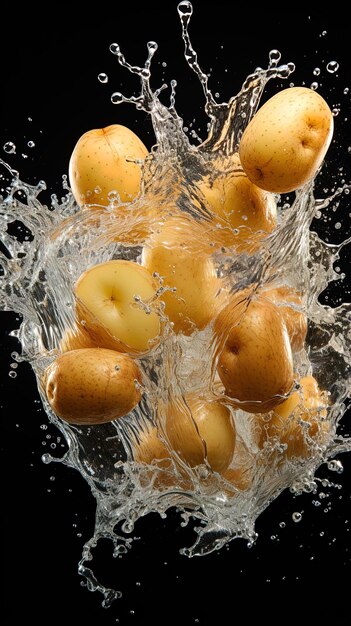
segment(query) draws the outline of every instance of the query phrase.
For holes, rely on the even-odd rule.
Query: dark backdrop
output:
[[[27,364],[19,364],[17,378],[9,378],[11,353],[18,345],[7,334],[16,324],[15,314],[1,314],[1,402],[2,558],[3,625],[32,620],[39,625],[62,618],[70,623],[77,619],[104,624],[225,624],[234,621],[236,608],[244,606],[243,592],[255,587],[270,596],[271,587],[305,590],[351,576],[349,518],[350,500],[350,459],[344,457],[345,472],[336,478],[343,490],[331,489],[320,506],[313,505],[313,496],[295,498],[285,493],[258,519],[259,540],[250,550],[239,540],[217,554],[190,560],[178,555],[178,547],[191,544],[191,532],[179,528],[179,520],[171,514],[167,521],[151,515],[136,525],[140,539],[127,556],[114,562],[108,546],[101,545],[96,558],[96,569],[103,582],[123,590],[123,597],[107,611],[100,607],[101,596],[83,589],[76,569],[83,543],[93,533],[94,501],[85,482],[74,472],[60,465],[43,465],[41,455],[58,436],[49,425],[39,402],[34,377]],[[118,122],[132,127],[149,147],[154,143],[147,115],[125,104],[117,108],[109,102],[112,91],[135,93],[139,84],[117,65],[116,59],[107,51],[110,43],[117,40],[130,63],[141,64],[145,58],[146,42],[152,38],[160,44],[154,65],[154,84],[174,78],[178,79],[177,110],[188,123],[195,117],[203,137],[206,124],[200,87],[185,65],[175,0],[167,3],[153,2],[147,5],[97,3],[94,8],[82,7],[79,20],[71,15],[68,6],[53,2],[47,10],[28,9],[24,15],[18,8],[3,16],[0,41],[1,93],[0,156],[6,157],[1,148],[9,139],[17,145],[17,154],[6,158],[30,183],[45,179],[51,191],[60,191],[61,175],[67,173],[69,156],[78,137],[88,129]],[[277,11],[242,7],[235,15],[226,2],[206,3],[197,1],[190,31],[203,69],[212,71],[211,86],[225,100],[238,90],[246,75],[258,65],[266,66],[269,49],[279,48],[285,61],[296,62],[295,84],[322,80],[320,92],[333,105],[342,104],[336,123],[337,140],[347,146],[347,116],[350,111],[350,99],[342,91],[351,86],[347,20],[339,13]],[[340,62],[338,77],[327,74],[325,67],[331,59]],[[349,163],[344,152],[334,167],[344,166],[349,178]],[[110,75],[106,86],[97,81],[99,71]],[[292,512],[303,511],[302,521],[297,524],[292,521]],[[320,77],[312,75],[315,67],[321,67]],[[233,618],[225,617],[228,608],[233,607]],[[29,149],[27,141],[34,141],[35,147]],[[210,618],[210,608],[217,617]]]

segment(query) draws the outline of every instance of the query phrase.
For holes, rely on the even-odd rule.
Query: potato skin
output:
[[[268,100],[258,111],[246,128],[241,139],[239,151],[242,166],[249,179],[260,188],[277,193],[285,193],[295,190],[311,179],[315,175],[325,156],[333,135],[333,116],[327,103],[318,93],[306,87],[293,87],[281,91]]]
[[[145,159],[148,153],[147,149],[135,133],[123,125],[111,125],[102,129],[95,129],[88,131],[81,136],[74,149],[69,164],[69,178],[72,191],[76,201],[80,205],[87,204],[109,205],[108,193],[113,190],[118,192],[122,202],[130,202],[139,193],[141,178],[141,168],[134,160]]]
[[[57,416],[72,424],[90,425],[108,422],[125,415],[137,405],[141,398],[141,393],[136,381],[141,382],[141,377],[137,364],[127,355],[118,353],[117,351],[100,348],[84,348],[62,353],[47,369],[44,374],[44,385],[49,404]]]

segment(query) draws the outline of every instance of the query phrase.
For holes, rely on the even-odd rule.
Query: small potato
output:
[[[210,237],[203,226],[192,219],[186,219],[179,215],[175,215],[163,222],[147,241],[142,253],[142,263],[152,275],[155,271],[163,278],[164,286],[168,288],[160,298],[165,303],[165,313],[173,324],[174,331],[189,336],[196,330],[202,330],[215,316],[222,303],[221,282],[217,277],[215,266],[211,258],[214,249],[209,244]]]
[[[102,129],[94,129],[87,132],[78,140],[71,157],[69,167],[69,178],[72,192],[78,205],[93,204],[108,206],[109,202],[108,193],[112,191],[117,191],[122,202],[129,202],[134,199],[140,190],[141,174],[140,164],[135,163],[136,160],[144,160],[148,153],[147,149],[139,138],[129,129],[121,125],[112,125]]]
[[[325,156],[333,135],[333,117],[329,106],[319,94],[309,88],[301,87],[284,89],[267,101],[258,111],[246,128],[241,139],[239,153],[242,166],[249,179],[263,190],[279,193],[287,193],[300,187],[315,175]]]
[[[229,223],[231,228],[239,230],[237,236],[233,238],[233,245],[238,246],[238,238],[243,245],[252,232],[270,233],[275,227],[277,214],[274,196],[264,191],[252,183],[245,174],[240,162],[239,156],[236,152],[230,159],[230,171],[217,176],[212,182],[209,176],[195,183],[214,214]],[[215,162],[212,167],[220,169],[220,164]]]
[[[177,452],[180,458],[192,467],[203,464],[206,458],[213,471],[222,472],[226,470],[233,457],[236,437],[236,433],[229,409],[218,401],[209,400],[203,397],[188,393],[183,399],[177,397],[168,405],[166,413],[165,434],[172,449]],[[170,468],[170,452],[158,435],[156,427],[143,434],[139,443],[134,449],[134,457],[137,461],[150,464],[156,460],[159,467]]]
[[[206,457],[209,464],[213,470],[220,473],[226,470],[230,463],[234,453],[236,432],[234,427],[229,409],[218,401],[208,401],[203,397],[190,394],[184,397],[186,404],[178,399],[168,406],[166,421],[166,433],[170,443],[179,455],[183,459],[192,467],[204,463]]]
[[[261,448],[268,438],[278,438],[280,442],[286,446],[286,450],[284,454],[289,459],[294,457],[305,458],[311,454],[310,444],[314,443],[319,445],[325,443],[328,439],[330,427],[330,422],[326,420],[328,401],[327,394],[319,389],[317,381],[311,376],[307,376],[300,379],[300,390],[292,393],[288,399],[274,409],[269,420],[262,420],[262,416],[259,417],[262,425],[262,432],[259,444]]]
[[[66,352],[61,355],[47,368],[43,380],[49,404],[57,416],[70,423],[84,425],[100,424],[111,421],[129,413],[138,403],[141,398],[141,393],[138,385],[141,381],[141,375],[135,362],[128,356],[113,350],[98,348],[84,348]]]

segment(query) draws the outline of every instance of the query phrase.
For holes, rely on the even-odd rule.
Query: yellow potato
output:
[[[129,202],[134,199],[140,190],[141,174],[141,167],[135,160],[144,160],[148,152],[141,140],[129,129],[121,125],[112,125],[105,128],[91,130],[85,133],[78,141],[73,151],[69,165],[69,178],[72,192],[78,204],[95,204],[107,206],[109,204],[108,193],[112,191],[117,191],[122,202]]]
[[[81,326],[83,325],[94,342],[101,347],[114,348],[122,352],[131,352],[135,354],[146,353],[160,341],[160,319],[157,313],[148,309],[148,304],[156,295],[157,286],[150,273],[143,267],[133,262],[125,260],[113,260],[108,262],[95,265],[82,274],[75,286],[75,292],[77,299],[77,315]],[[140,298],[142,302],[138,303],[136,298]]]
[[[96,348],[86,348],[67,352],[59,356],[45,371],[43,380],[49,404],[57,416],[72,424],[90,425],[108,422],[127,414],[137,405],[141,398],[140,388],[141,376],[137,365],[129,356],[112,350]]]
[[[231,417],[229,409],[217,401],[209,401],[194,394],[188,394],[185,398],[187,407],[182,400],[174,401],[167,407],[165,434],[172,449],[185,461],[192,467],[203,464],[206,458],[213,471],[222,472],[229,466],[233,456],[235,444],[235,429]],[[141,435],[140,442],[135,446],[134,455],[135,460],[149,464],[157,460],[157,467],[169,468],[171,452],[159,437],[157,429],[154,427]]]
[[[291,347],[294,352],[298,352],[303,348],[307,330],[307,318],[305,314],[292,306],[294,305],[301,306],[303,298],[300,293],[296,290],[287,286],[283,286],[276,288],[268,289],[262,292],[262,297],[266,298],[277,305],[283,317],[289,336]]]
[[[198,182],[197,186],[215,215],[228,222],[233,229],[239,229],[239,233],[233,239],[233,245],[243,244],[248,237],[254,232],[261,231],[265,233],[271,232],[276,225],[276,218],[277,214],[274,196],[261,189],[252,183],[243,171],[237,152],[231,157],[230,171],[218,176],[212,181],[209,176]],[[214,162],[214,168],[218,165]]]
[[[209,464],[214,471],[223,472],[229,465],[233,456],[235,444],[235,430],[229,409],[218,401],[209,401],[202,397],[194,394],[189,394],[184,397],[186,404],[180,399],[169,405],[166,418],[166,433],[171,445],[179,455],[183,459],[192,467],[204,463],[206,457]]]
[[[198,222],[178,216],[169,217],[148,240],[142,254],[142,263],[151,273],[156,272],[163,278],[164,286],[170,288],[175,291],[167,290],[160,298],[165,304],[165,313],[173,324],[174,332],[189,335],[196,330],[201,330],[210,322],[217,313],[222,301],[219,293],[222,286],[216,275],[216,270],[210,255],[214,251],[210,244],[210,235]]]
[[[64,333],[60,342],[59,347],[61,352],[66,352],[79,349],[86,348],[100,347],[88,333],[85,329],[78,324],[72,329],[67,329]]]
[[[241,139],[239,153],[243,169],[252,182],[264,190],[279,193],[285,193],[297,189],[314,177],[325,156],[333,135],[333,117],[329,106],[319,94],[309,88],[295,87],[282,90],[267,101],[258,111],[246,128]]]
[[[261,299],[253,299],[248,301],[246,292],[239,292],[223,310],[216,319],[214,325],[214,330],[219,343],[218,374],[226,390],[226,394],[232,398],[235,406],[249,412],[255,413],[268,411],[284,400],[284,396],[290,392],[293,382],[293,364],[292,355],[288,333],[282,316],[275,305]]]
[[[307,376],[300,379],[301,390],[292,393],[288,399],[275,408],[269,420],[261,418],[262,432],[260,442],[261,448],[268,438],[278,438],[281,443],[287,446],[285,454],[288,459],[295,457],[307,457],[310,451],[309,442],[322,443],[327,441],[330,425],[326,419],[328,402],[326,393],[321,391],[316,380],[311,376]],[[304,428],[302,422],[309,423],[308,429]]]

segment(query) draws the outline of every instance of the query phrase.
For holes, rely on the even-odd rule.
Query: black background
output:
[[[123,559],[112,560],[109,545],[101,545],[96,554],[95,568],[103,583],[122,589],[124,595],[107,611],[100,606],[101,596],[83,589],[76,569],[83,543],[93,534],[94,500],[80,475],[60,465],[43,465],[41,455],[58,436],[52,427],[40,428],[48,422],[38,399],[34,377],[27,364],[19,364],[17,378],[9,378],[11,352],[19,347],[7,334],[16,324],[16,315],[1,313],[1,441],[3,592],[2,624],[14,624],[33,619],[36,624],[77,619],[104,624],[225,624],[234,621],[226,613],[244,605],[244,593],[253,587],[269,595],[272,588],[310,590],[319,584],[321,590],[340,579],[347,580],[351,573],[349,519],[351,462],[344,454],[345,473],[338,477],[324,470],[319,473],[343,485],[342,489],[324,489],[329,494],[316,508],[313,496],[294,497],[284,493],[258,520],[259,539],[250,550],[243,542],[235,541],[220,553],[190,560],[178,555],[178,549],[193,542],[191,530],[179,528],[179,519],[172,513],[166,521],[152,515],[138,523],[136,530],[140,539]],[[130,63],[143,64],[148,39],[160,43],[154,66],[154,86],[176,77],[178,82],[177,109],[187,124],[195,118],[203,138],[207,120],[202,112],[203,101],[200,87],[185,65],[175,0],[165,4],[154,2],[147,5],[97,3],[94,8],[80,7],[79,17],[72,17],[69,6],[53,3],[49,11],[32,9],[3,16],[0,41],[1,65],[1,98],[0,155],[20,171],[22,178],[30,182],[46,179],[50,191],[60,192],[62,174],[67,173],[69,156],[79,136],[87,130],[117,123],[129,125],[150,148],[154,141],[148,116],[127,105],[116,107],[110,103],[110,94],[117,89],[128,95],[138,91],[138,81],[121,68],[108,50],[109,44],[117,40]],[[331,105],[341,104],[341,111],[335,121],[337,142],[345,151],[337,150],[328,171],[343,165],[350,180],[347,156],[347,116],[350,111],[350,99],[342,91],[351,84],[348,21],[338,12],[309,11],[297,12],[247,8],[227,11],[231,4],[219,1],[209,4],[195,0],[190,33],[202,67],[213,74],[209,84],[225,100],[238,91],[247,74],[259,65],[266,66],[270,48],[279,48],[285,62],[294,61],[298,68],[291,80],[298,84],[321,80],[321,92]],[[17,145],[17,155],[6,156],[1,147],[9,139]],[[337,76],[328,74],[324,66],[333,59],[341,63]],[[109,83],[101,85],[96,78],[100,71],[109,74]],[[293,511],[303,512],[302,521],[296,524],[292,520]],[[268,95],[280,86],[279,81],[267,89]],[[315,67],[321,67],[320,77],[312,75]],[[26,146],[30,139],[36,143],[34,149]]]

